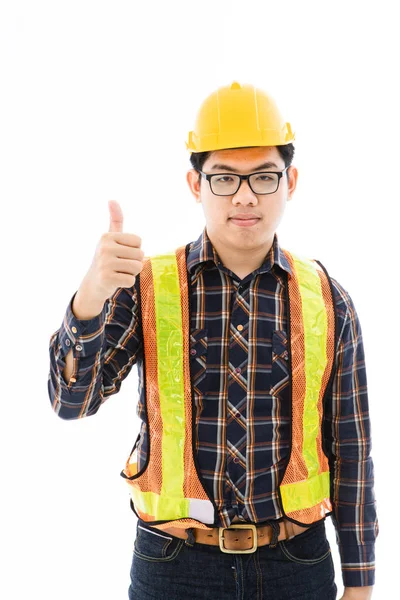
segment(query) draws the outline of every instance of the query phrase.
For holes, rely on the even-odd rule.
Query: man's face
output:
[[[213,194],[208,181],[202,178],[200,184],[198,171],[190,169],[187,174],[187,180],[190,188],[198,203],[202,204],[206,220],[206,226],[210,239],[214,238],[227,247],[247,250],[259,248],[271,240],[282,218],[287,202],[291,197],[296,186],[297,178],[297,169],[291,165],[281,179],[277,190],[273,194],[259,195],[254,194],[250,188],[247,181],[242,181],[240,188],[233,196],[218,196]],[[204,163],[202,171],[208,174],[219,173],[227,173],[248,174],[259,171],[282,171],[285,167],[284,161],[275,146],[264,147],[242,148],[218,150],[213,152]],[[253,224],[245,226],[241,225],[232,218],[236,216],[247,216],[251,213],[258,218]],[[286,175],[290,178],[288,182]]]

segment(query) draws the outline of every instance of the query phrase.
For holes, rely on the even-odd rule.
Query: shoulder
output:
[[[318,259],[313,258],[313,260],[321,265],[328,276],[331,283],[332,290],[336,307],[339,313],[343,313],[345,315],[348,313],[349,309],[353,308],[353,302],[348,291],[336,278],[332,276],[328,265]]]
[[[330,276],[330,278],[334,295],[334,299],[337,311],[340,315],[341,314],[345,319],[352,307],[352,300],[347,290],[337,279]]]
[[[360,328],[358,316],[354,302],[348,290],[334,277],[329,272],[325,264],[323,265],[328,273],[331,282],[338,322],[339,338],[341,339],[344,334],[344,330],[352,329],[357,330]]]

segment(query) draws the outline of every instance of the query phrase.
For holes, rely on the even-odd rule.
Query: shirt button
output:
[[[190,353],[192,354],[190,355],[196,355],[197,353],[198,352],[194,349],[191,349]]]
[[[77,333],[77,329],[74,325],[72,328],[72,332],[75,333]]]
[[[78,350],[78,351],[82,350],[82,346],[78,344],[77,346],[76,344],[76,350]]]
[[[239,458],[237,457],[236,456],[233,460],[234,463],[238,463],[239,462]]]
[[[241,373],[241,368],[239,367],[234,370],[238,373]]]
[[[68,338],[65,340],[65,344],[68,346],[70,346],[70,342],[71,343],[69,339]]]
[[[238,330],[241,331],[242,331],[244,327],[242,326],[244,325],[239,324],[237,327]]]

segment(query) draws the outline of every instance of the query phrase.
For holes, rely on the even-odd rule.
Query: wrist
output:
[[[90,293],[84,283],[79,288],[74,298],[71,308],[75,317],[80,320],[89,320],[99,315],[103,309],[105,301],[104,299]]]
[[[372,597],[373,586],[361,586],[359,587],[345,587],[343,595],[341,600],[370,600]]]

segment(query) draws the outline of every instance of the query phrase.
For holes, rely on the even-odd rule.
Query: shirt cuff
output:
[[[95,355],[101,348],[103,344],[105,335],[104,327],[107,311],[109,306],[108,301],[106,301],[100,314],[90,319],[81,320],[76,317],[72,310],[72,304],[77,291],[73,295],[68,304],[59,333],[59,340],[62,350],[62,357],[66,356],[71,348],[74,349],[73,353],[75,357],[83,357]]]
[[[342,576],[344,587],[374,586],[375,582],[375,543],[368,543],[363,545],[347,546],[343,547],[339,546],[340,554],[341,558]]]

